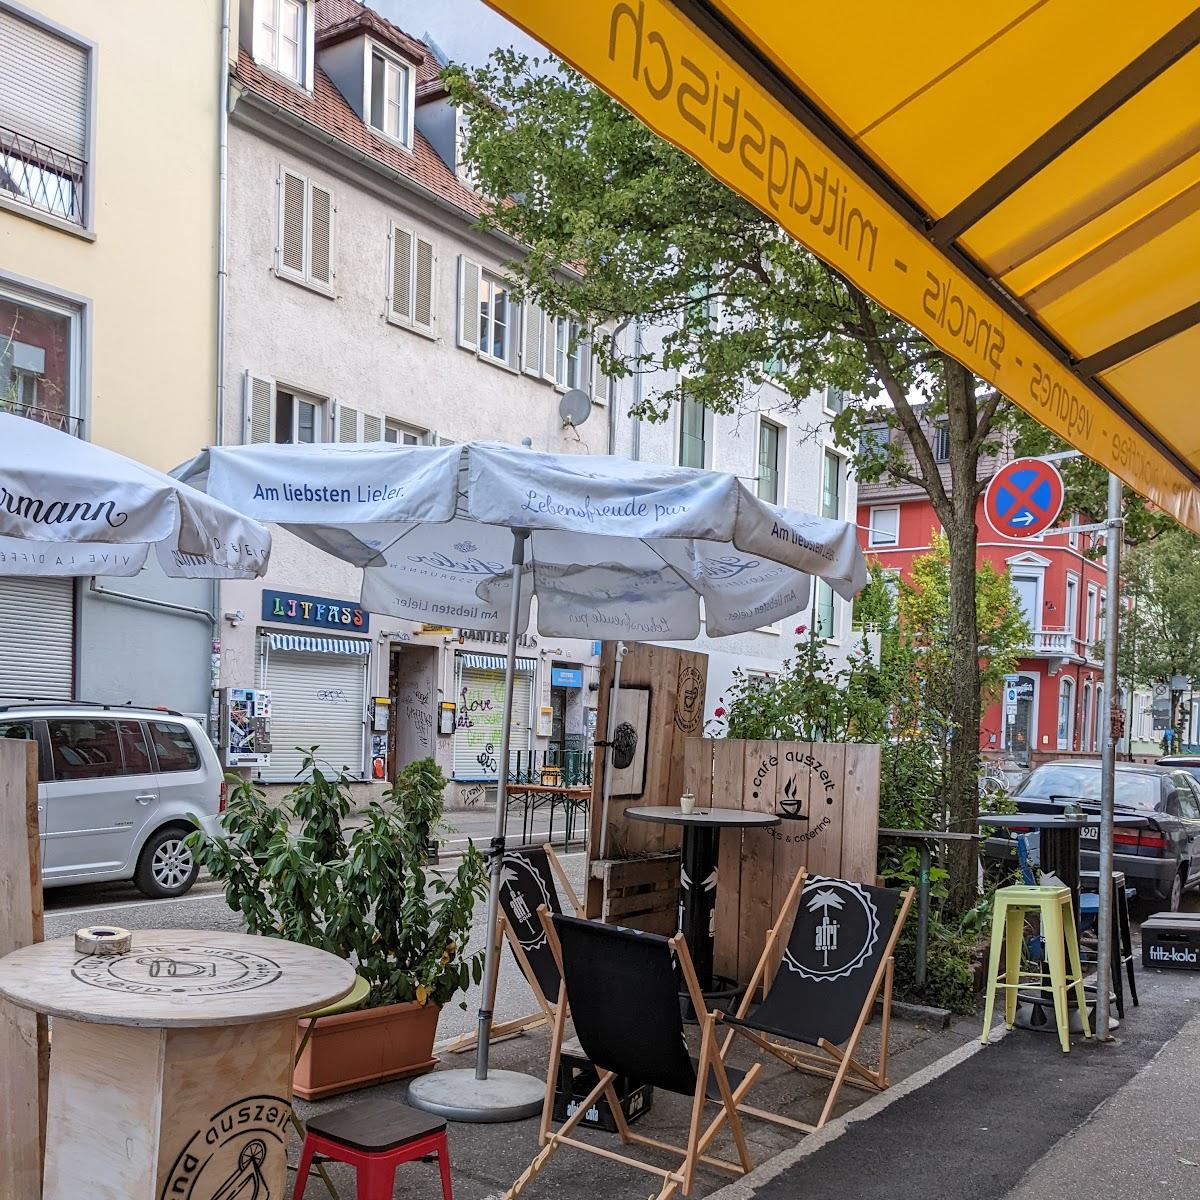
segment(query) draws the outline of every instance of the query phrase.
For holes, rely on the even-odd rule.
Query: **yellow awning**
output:
[[[569,62],[878,301],[1071,443],[1195,531],[1200,532],[1200,10],[1188,0],[928,0],[918,5],[872,0],[809,6],[771,0],[490,0],[490,4]]]

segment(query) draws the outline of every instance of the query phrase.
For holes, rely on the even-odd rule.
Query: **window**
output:
[[[827,449],[824,453],[822,484],[822,516],[833,519],[841,519],[842,459],[835,453]],[[826,580],[819,579],[816,586],[816,631],[818,636],[831,639],[835,633],[835,606],[833,589]]]
[[[309,444],[328,440],[327,404],[325,400],[276,383],[270,379],[254,377],[247,371],[244,384],[244,441],[250,443],[274,442],[284,444]],[[342,441],[357,441],[358,412],[342,405],[337,414],[339,426],[345,425],[348,436],[338,438]]]
[[[277,388],[275,405],[274,442],[284,444],[311,444],[323,440],[322,419],[323,405],[318,399]]]
[[[78,434],[81,426],[77,379],[81,320],[78,310],[46,300],[34,300],[15,290],[11,292],[0,291],[0,410],[33,419],[63,431]]]
[[[822,516],[833,519],[842,519],[841,499],[842,463],[840,456],[829,450],[825,450],[823,463]]]
[[[522,305],[513,300],[508,285],[496,277],[485,273],[480,265],[461,254],[458,259],[458,300],[456,324],[456,339],[459,346],[487,360],[509,367],[514,371],[518,369]]]
[[[899,506],[887,506],[885,507],[874,507],[869,510],[868,523],[868,547],[893,547],[899,544]]]
[[[199,769],[201,764],[198,752],[187,729],[182,725],[169,722],[153,721],[148,723],[159,772],[183,771]]]
[[[555,352],[554,375],[556,385],[569,390],[575,388],[587,388],[590,382],[586,379],[585,365],[586,361],[585,346],[579,322],[566,318],[557,318],[555,322]]]
[[[283,169],[280,176],[279,224],[276,254],[277,273],[292,280],[306,284],[326,293],[331,293],[332,269],[333,195],[331,191],[296,173]]]
[[[423,445],[428,443],[428,432],[390,420],[385,423],[383,441],[399,445]]]
[[[304,0],[257,0],[259,19],[254,46],[254,56],[256,61],[302,86],[306,84],[306,35],[307,15]]]
[[[5,9],[0,11],[0,197],[32,214],[41,213],[83,228],[90,226],[89,162],[92,110],[92,46]]]
[[[1076,550],[1079,547],[1080,535],[1076,530],[1072,529],[1068,534],[1068,546]],[[1069,519],[1069,526],[1076,526],[1080,521],[1080,517],[1078,513],[1072,513]]]
[[[393,323],[408,326],[422,332],[432,333],[435,255],[432,243],[396,225],[392,225],[389,235],[389,292],[387,300],[388,319]]]
[[[1104,690],[1102,685],[1097,685],[1094,695],[1094,718],[1092,724],[1092,732],[1091,749],[1094,753],[1100,751],[1105,736],[1104,717]]]
[[[1082,726],[1080,745],[1081,749],[1086,751],[1091,742],[1092,688],[1091,680],[1084,682],[1082,690],[1081,718]]]
[[[138,721],[83,718],[48,720],[48,727],[54,776],[59,781],[114,777],[122,775],[152,773],[144,729]]]
[[[827,412],[836,415],[841,414],[844,410],[846,399],[844,389],[831,385],[826,388],[824,396],[824,407]]]
[[[1105,634],[1107,611],[1107,593],[1102,591],[1098,596],[1096,629],[1095,640],[1098,642],[1104,640]]]
[[[1060,680],[1059,703],[1056,740],[1058,750],[1072,750],[1074,714],[1074,679],[1065,676]]]
[[[1067,632],[1073,640],[1078,635],[1077,623],[1078,619],[1078,579],[1074,576],[1068,575],[1066,580],[1064,626]]]
[[[706,431],[706,411],[703,405],[688,392],[685,384],[680,403],[680,423],[679,464],[686,467],[705,468],[707,460]]]
[[[760,420],[759,429],[757,494],[762,499],[770,503],[777,504],[781,502],[780,483],[780,427],[766,420]]]
[[[947,422],[939,422],[930,430],[930,442],[935,463],[948,463],[950,455],[950,436]]]
[[[1083,638],[1085,645],[1085,653],[1090,657],[1091,651],[1095,641],[1095,636],[1097,597],[1096,588],[1089,586],[1087,592]]]
[[[376,48],[372,48],[370,58],[370,81],[368,121],[372,127],[406,146],[411,144],[410,119],[412,111],[409,96],[411,74],[409,68]]]

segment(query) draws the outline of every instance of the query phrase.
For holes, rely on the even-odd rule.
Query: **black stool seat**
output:
[[[307,1122],[307,1131],[365,1153],[381,1153],[444,1131],[447,1126],[446,1120],[431,1114],[416,1110],[400,1102],[383,1099],[370,1099],[344,1106],[310,1118]]]

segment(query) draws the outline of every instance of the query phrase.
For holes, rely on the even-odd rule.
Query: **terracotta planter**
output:
[[[429,1071],[438,1061],[432,1054],[440,1007],[409,1002],[319,1018],[294,1073],[294,1093],[303,1100],[313,1100]],[[307,1021],[300,1021],[298,1036],[302,1038]]]

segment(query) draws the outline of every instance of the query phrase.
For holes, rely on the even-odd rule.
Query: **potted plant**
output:
[[[348,959],[370,987],[361,1009],[319,1018],[295,1072],[295,1092],[306,1100],[430,1070],[436,1063],[432,1050],[440,1008],[482,977],[482,951],[468,956],[466,949],[475,903],[487,893],[484,859],[471,843],[451,879],[426,875],[428,848],[442,821],[445,777],[431,758],[408,764],[385,795],[366,806],[361,825],[347,834],[342,825],[351,810],[348,775],[323,771],[314,746],[306,752],[303,776],[281,806],[268,803],[260,786],[232,775],[230,797],[220,821],[224,837],[210,838],[199,830],[189,836],[197,860],[225,885],[226,903],[241,915],[249,932],[308,944]]]

